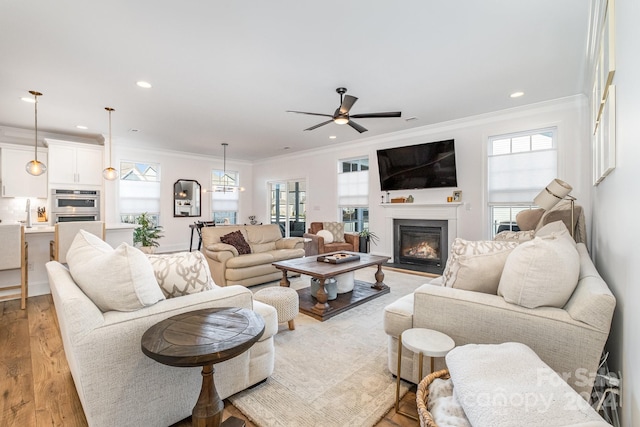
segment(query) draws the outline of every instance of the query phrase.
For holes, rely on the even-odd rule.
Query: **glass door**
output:
[[[293,180],[291,181],[273,182],[269,183],[270,199],[270,223],[279,225],[283,237],[301,237],[306,231],[306,185],[304,180]]]

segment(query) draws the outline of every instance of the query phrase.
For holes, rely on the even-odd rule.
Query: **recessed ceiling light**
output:
[[[151,84],[145,81],[139,81],[135,83],[142,88],[151,88],[152,86]]]
[[[334,139],[338,138],[334,135],[332,135],[328,137],[330,138],[328,139]]]
[[[76,128],[84,130],[87,130],[88,128],[87,126],[81,125],[77,125]]]
[[[128,132],[135,133],[140,132],[140,130],[135,128],[132,128],[128,130]]]
[[[413,117],[409,117],[404,120],[406,121],[412,121],[417,120],[417,117],[415,116],[411,116]]]
[[[510,95],[511,98],[516,98],[520,97],[524,95],[524,92],[518,91],[519,92],[515,92]]]
[[[31,103],[35,103],[35,102],[34,98],[22,97],[21,100],[25,102]]]
[[[283,147],[284,150],[288,150],[291,148],[288,146]]]

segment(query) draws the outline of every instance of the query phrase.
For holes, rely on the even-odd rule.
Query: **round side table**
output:
[[[412,328],[402,332],[398,338],[397,380],[396,389],[395,412],[418,421],[418,417],[408,413],[402,412],[399,409],[400,376],[401,372],[402,348],[403,346],[415,353],[419,356],[419,382],[423,377],[423,360],[424,356],[430,356],[430,371],[434,372],[434,358],[439,357],[445,357],[449,351],[455,347],[454,341],[446,334],[433,330],[422,328]]]
[[[166,365],[180,367],[202,367],[202,382],[200,395],[192,413],[192,426],[197,427],[244,426],[245,422],[231,416],[221,423],[224,405],[217,392],[213,378],[214,364],[230,359],[248,350],[264,334],[265,324],[260,315],[250,310],[241,308],[208,308],[180,314],[161,321],[148,329],[141,338],[141,351],[150,358]]]

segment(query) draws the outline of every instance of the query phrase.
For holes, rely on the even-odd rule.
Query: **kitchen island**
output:
[[[49,294],[50,290],[45,265],[49,260],[49,242],[53,240],[55,227],[51,225],[39,225],[36,223],[30,228],[25,228],[25,239],[28,244],[29,265],[28,269],[29,289],[29,297],[33,296]],[[107,223],[105,226],[106,233],[105,240],[114,248],[124,242],[133,246],[133,230],[138,226],[134,224],[116,223],[111,224]],[[2,288],[9,285],[14,282],[19,282],[19,270],[11,271],[0,271],[0,293],[2,292]]]

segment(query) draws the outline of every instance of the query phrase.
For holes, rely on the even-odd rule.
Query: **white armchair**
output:
[[[219,396],[223,399],[269,377],[274,369],[274,348],[273,337],[277,331],[277,316],[274,308],[252,300],[252,292],[241,286],[216,287],[210,290],[160,301],[153,305],[131,312],[110,311],[102,312],[75,283],[68,270],[60,263],[51,261],[46,266],[67,359],[89,426],[165,426],[173,424],[189,416],[198,397],[201,383],[201,369],[172,367],[161,364],[145,356],[141,350],[141,337],[148,328],[164,319],[183,312],[212,307],[241,307],[255,310],[265,319],[265,332],[259,341],[244,354],[215,366],[215,381]]]

